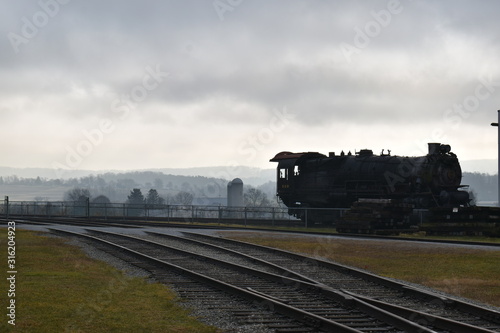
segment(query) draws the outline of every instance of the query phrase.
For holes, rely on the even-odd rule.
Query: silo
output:
[[[240,207],[244,206],[243,195],[243,182],[240,178],[236,178],[227,184],[227,206],[230,207]]]

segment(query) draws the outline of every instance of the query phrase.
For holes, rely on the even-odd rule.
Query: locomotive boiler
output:
[[[462,171],[456,155],[452,153],[449,145],[437,143],[428,143],[428,155],[415,157],[397,156],[382,152],[380,155],[375,155],[372,150],[364,149],[354,154],[342,152],[339,156],[332,152],[327,156],[317,152],[305,152],[301,153],[283,152],[279,153],[269,161],[277,162],[277,195],[289,209],[289,213],[303,219],[305,210],[299,208],[347,208],[360,199],[394,199],[417,208],[424,208],[456,206],[467,206],[469,202],[469,194],[461,189]],[[314,220],[322,220],[320,210],[309,210],[311,214],[316,214]]]

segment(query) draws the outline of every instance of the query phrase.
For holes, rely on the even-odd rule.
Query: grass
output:
[[[149,283],[144,279],[130,277],[102,262],[89,258],[76,247],[68,245],[62,239],[37,235],[33,232],[17,229],[16,234],[16,289],[15,293],[16,315],[15,326],[8,324],[6,291],[10,288],[5,277],[0,280],[0,287],[2,294],[0,306],[3,310],[1,314],[0,331],[5,332],[181,332],[219,332],[216,328],[201,323],[195,318],[189,315],[189,311],[179,306],[177,297],[164,285],[156,283]],[[7,276],[7,229],[0,228],[0,251],[3,255],[3,275]]]
[[[352,266],[368,270],[380,275],[403,280],[428,286],[454,295],[468,298],[496,306],[500,306],[500,250],[480,250],[432,244],[411,243],[402,241],[396,242],[345,239],[309,236],[309,237],[269,235],[247,232],[243,233],[233,232],[223,232],[223,236],[259,244],[288,250],[324,258]]]
[[[456,236],[450,235],[434,236],[426,235],[425,232],[417,232],[419,233],[407,234],[403,234],[399,236],[406,238],[414,238],[436,240],[440,240],[459,241],[466,242],[468,241],[473,242],[477,242],[496,243],[500,244],[500,237],[475,236]]]

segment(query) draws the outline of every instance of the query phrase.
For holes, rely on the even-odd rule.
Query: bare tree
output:
[[[91,200],[92,206],[92,213],[93,215],[106,216],[110,212],[109,208],[110,204],[110,200],[107,196],[103,195],[100,195]]]
[[[180,192],[174,196],[174,202],[183,205],[191,205],[194,199],[194,195],[192,193],[184,191],[182,191]]]
[[[91,200],[92,203],[103,204],[110,204],[111,202],[109,198],[107,196],[103,195],[100,195]]]
[[[88,189],[80,188],[75,188],[64,193],[64,200],[67,201],[72,201],[77,202],[86,201],[88,197],[89,198],[91,197],[90,192]]]
[[[163,180],[159,178],[155,178],[154,182],[154,186],[159,189],[161,190],[164,187]]]
[[[266,194],[262,191],[258,189],[254,188],[249,188],[244,194],[244,201],[246,206],[251,207],[266,207],[271,205],[271,204]]]

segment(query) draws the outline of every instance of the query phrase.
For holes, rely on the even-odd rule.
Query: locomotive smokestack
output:
[[[437,154],[439,153],[441,144],[439,143],[428,143],[428,154],[430,155]]]

